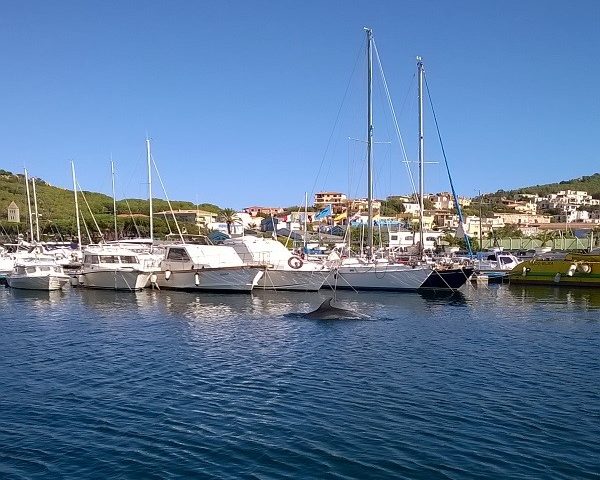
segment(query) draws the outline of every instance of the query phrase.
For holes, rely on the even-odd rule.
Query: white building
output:
[[[467,216],[464,221],[464,229],[466,234],[475,238],[479,237],[481,230],[481,235],[484,236],[496,230],[505,226],[503,219],[498,217],[480,218],[477,216]]]

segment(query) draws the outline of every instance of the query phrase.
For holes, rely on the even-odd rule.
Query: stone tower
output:
[[[12,222],[19,223],[20,221],[20,213],[19,208],[13,200],[8,207],[8,222]]]

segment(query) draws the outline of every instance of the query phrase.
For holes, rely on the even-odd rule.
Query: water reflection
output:
[[[6,290],[8,294],[7,296],[14,302],[21,303],[26,303],[36,309],[47,307],[51,305],[59,303],[69,293],[61,290],[50,291],[36,290],[27,290],[8,288]]]
[[[80,288],[72,289],[73,294],[79,296],[83,305],[100,312],[117,314],[125,309],[129,311],[132,307],[137,309],[141,313],[149,313],[155,310],[158,304],[161,303],[160,292],[151,290],[136,291],[134,292],[92,289]]]
[[[571,288],[548,286],[509,285],[504,289],[513,300],[522,303],[543,303],[558,304],[562,306],[570,306],[576,308],[600,308],[600,289],[596,288],[584,288],[586,287]]]
[[[424,309],[438,309],[450,306],[465,306],[470,299],[460,292],[442,294],[438,293],[360,292],[344,291],[334,292],[327,290],[316,292],[280,292],[265,290],[259,290],[250,294],[189,293],[191,292],[161,291],[157,296],[159,305],[167,314],[183,316],[188,319],[220,319],[236,317],[272,318],[305,313],[315,310],[326,299],[335,298],[336,303],[341,307],[367,314],[374,319],[391,317],[398,311],[419,312]]]

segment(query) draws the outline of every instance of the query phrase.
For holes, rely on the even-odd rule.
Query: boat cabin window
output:
[[[36,267],[32,266],[28,267],[26,267],[26,272],[30,274],[32,274],[36,272]]]
[[[108,255],[103,255],[101,256],[100,257],[100,263],[119,263],[119,261],[118,256]]]
[[[390,235],[390,240],[395,241],[399,240],[398,239],[398,235]]]
[[[98,255],[85,255],[84,259],[84,263],[87,264],[98,264],[99,262]]]
[[[51,267],[49,266],[39,266],[39,270],[42,271],[51,271]]]
[[[122,264],[137,264],[138,262],[137,258],[134,256],[121,256],[120,259]]]
[[[181,261],[190,261],[190,258],[185,249],[181,248],[170,248],[167,257],[168,260]]]
[[[495,254],[491,255],[490,254],[487,258],[487,260],[492,261],[496,261],[497,259]]]
[[[62,273],[62,268],[59,266],[54,266],[54,270],[55,272]]]
[[[500,260],[502,264],[509,264],[513,262],[511,258],[509,257],[500,257]]]
[[[20,266],[16,268],[16,273],[20,274],[24,274],[25,272],[25,267]]]

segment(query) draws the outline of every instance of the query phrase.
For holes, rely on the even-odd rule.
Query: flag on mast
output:
[[[333,212],[331,203],[315,215],[315,219],[318,220],[324,219],[324,218],[332,216]]]

